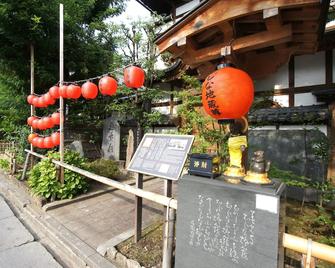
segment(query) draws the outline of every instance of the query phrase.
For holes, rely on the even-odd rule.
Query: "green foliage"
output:
[[[10,167],[10,164],[8,160],[4,159],[0,159],[0,168],[4,170],[8,171]]]
[[[303,188],[313,187],[313,184],[311,180],[305,177],[296,175],[296,174],[291,171],[283,170],[282,170],[278,168],[274,165],[272,164],[269,171],[269,177],[279,179],[289,186],[295,186]]]
[[[118,177],[120,174],[119,168],[117,162],[116,162],[112,160],[102,159],[98,159],[93,162],[85,164],[86,169],[98,175],[103,176],[109,178],[118,178]]]
[[[324,243],[325,243],[331,246],[335,246],[335,212],[333,211],[330,213],[323,208],[319,206],[318,209],[318,215],[313,221],[313,227],[321,229],[325,235],[321,241],[319,242]]]
[[[62,185],[59,180],[57,174],[56,166],[50,161],[53,159],[59,160],[59,152],[48,151],[48,157],[42,160],[30,171],[29,175],[28,184],[31,188],[33,193],[39,196],[44,197],[47,199],[63,199],[72,198],[82,193],[87,192],[88,188],[88,184],[85,178],[82,176],[66,169],[64,171],[64,184]],[[64,162],[71,165],[81,168],[83,168],[85,162],[83,158],[76,152],[70,151],[65,151],[64,158]]]
[[[209,117],[204,115],[199,108],[201,105],[201,99],[196,93],[200,93],[201,85],[199,81],[194,77],[183,75],[183,80],[185,84],[185,88],[183,91],[177,92],[177,96],[182,100],[182,104],[178,108],[178,114],[182,119],[182,126],[178,129],[181,134],[195,134],[195,146],[193,146],[193,152],[203,153],[207,153],[209,148],[215,146],[217,154],[224,160],[228,160],[228,148],[227,146],[228,134],[222,125],[217,125],[215,121]]]

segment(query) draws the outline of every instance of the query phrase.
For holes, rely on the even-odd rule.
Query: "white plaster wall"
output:
[[[322,102],[317,102],[317,98],[311,93],[302,93],[300,94],[295,94],[294,105],[295,106],[306,106],[313,105],[322,104]]]
[[[305,130],[317,129],[324,133],[327,137],[327,126],[325,125],[308,125],[304,126],[300,125],[281,125],[280,127],[279,125],[279,130],[302,130],[307,129]],[[249,130],[276,130],[276,126],[272,126],[268,125],[270,126],[264,126],[253,128],[249,128]]]
[[[326,52],[323,51],[310,55],[295,56],[295,87],[306,86],[325,84],[325,53]]]
[[[289,107],[289,95],[279,95],[277,96],[273,96],[273,101],[277,102],[282,107]]]
[[[285,64],[278,69],[277,72],[268,76],[264,79],[254,81],[255,91],[270,91],[276,89],[288,88],[288,64]]]

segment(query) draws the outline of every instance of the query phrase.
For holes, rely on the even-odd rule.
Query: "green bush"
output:
[[[29,175],[28,184],[31,188],[33,193],[39,196],[44,197],[47,199],[70,199],[77,195],[87,192],[88,188],[88,184],[85,178],[82,176],[66,169],[64,169],[64,184],[62,185],[59,180],[57,174],[56,166],[50,161],[53,159],[59,160],[59,153],[52,151],[48,153],[48,157],[42,160],[30,171]],[[84,167],[85,160],[76,152],[70,151],[65,151],[64,158],[64,162],[71,165],[81,168],[85,168]]]
[[[282,170],[273,165],[272,164],[269,173],[269,177],[279,179],[289,186],[295,186],[305,188],[313,187],[313,184],[311,180],[305,177],[301,176],[298,175],[292,172],[293,171]]]
[[[103,159],[99,159],[85,165],[87,170],[91,171],[91,172],[96,174],[102,176],[109,178],[117,178],[120,174],[119,168],[117,162],[112,160]]]
[[[10,164],[8,160],[4,159],[0,159],[0,168],[4,170],[9,170],[10,166]]]

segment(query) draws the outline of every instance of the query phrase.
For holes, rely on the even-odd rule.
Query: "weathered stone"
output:
[[[80,155],[80,156],[84,157],[85,155],[82,142],[78,140],[76,140],[74,141],[66,147],[71,150],[79,153]]]
[[[129,129],[128,136],[127,148],[126,157],[126,168],[127,168],[129,164],[134,153],[134,148],[135,150],[134,143],[134,133],[132,129]]]
[[[126,268],[127,268],[127,258],[122,254],[118,252],[116,255],[115,260],[119,267]]]
[[[118,122],[118,117],[112,116],[105,120],[103,131],[103,137],[102,146],[103,158],[107,159],[118,160],[120,159],[120,126]]]
[[[131,259],[127,259],[127,268],[141,268],[141,265],[136,261]]]
[[[106,253],[108,258],[112,260],[115,260],[116,258],[116,256],[118,252],[115,247],[109,247],[111,248],[107,248]]]
[[[27,244],[16,247],[0,252],[0,267],[9,267],[22,268],[26,267],[43,268],[47,267],[50,268],[62,268],[54,259],[50,254],[40,243],[36,242],[32,242]]]
[[[11,217],[0,220],[0,242],[1,240],[0,247],[0,252],[10,248],[17,247],[23,244],[34,241],[33,237],[16,217],[12,216],[14,217]],[[0,267],[6,267],[1,265],[0,265]]]

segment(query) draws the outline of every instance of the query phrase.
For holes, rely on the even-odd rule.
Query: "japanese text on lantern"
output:
[[[255,210],[249,210],[246,212],[241,212],[239,205],[229,201],[225,201],[202,195],[198,195],[197,202],[198,206],[196,218],[190,221],[189,238],[189,245],[196,248],[200,248],[205,251],[213,255],[229,258],[233,263],[244,263],[248,261],[248,255],[250,247],[254,244],[255,214]]]
[[[206,88],[205,86],[206,94],[206,100],[208,100],[208,106],[211,111],[212,114],[215,115],[220,115],[221,113],[218,106],[217,107],[216,99],[215,101],[216,96],[212,87],[214,83],[212,80],[214,77],[213,73],[212,75],[209,75],[206,79]]]

